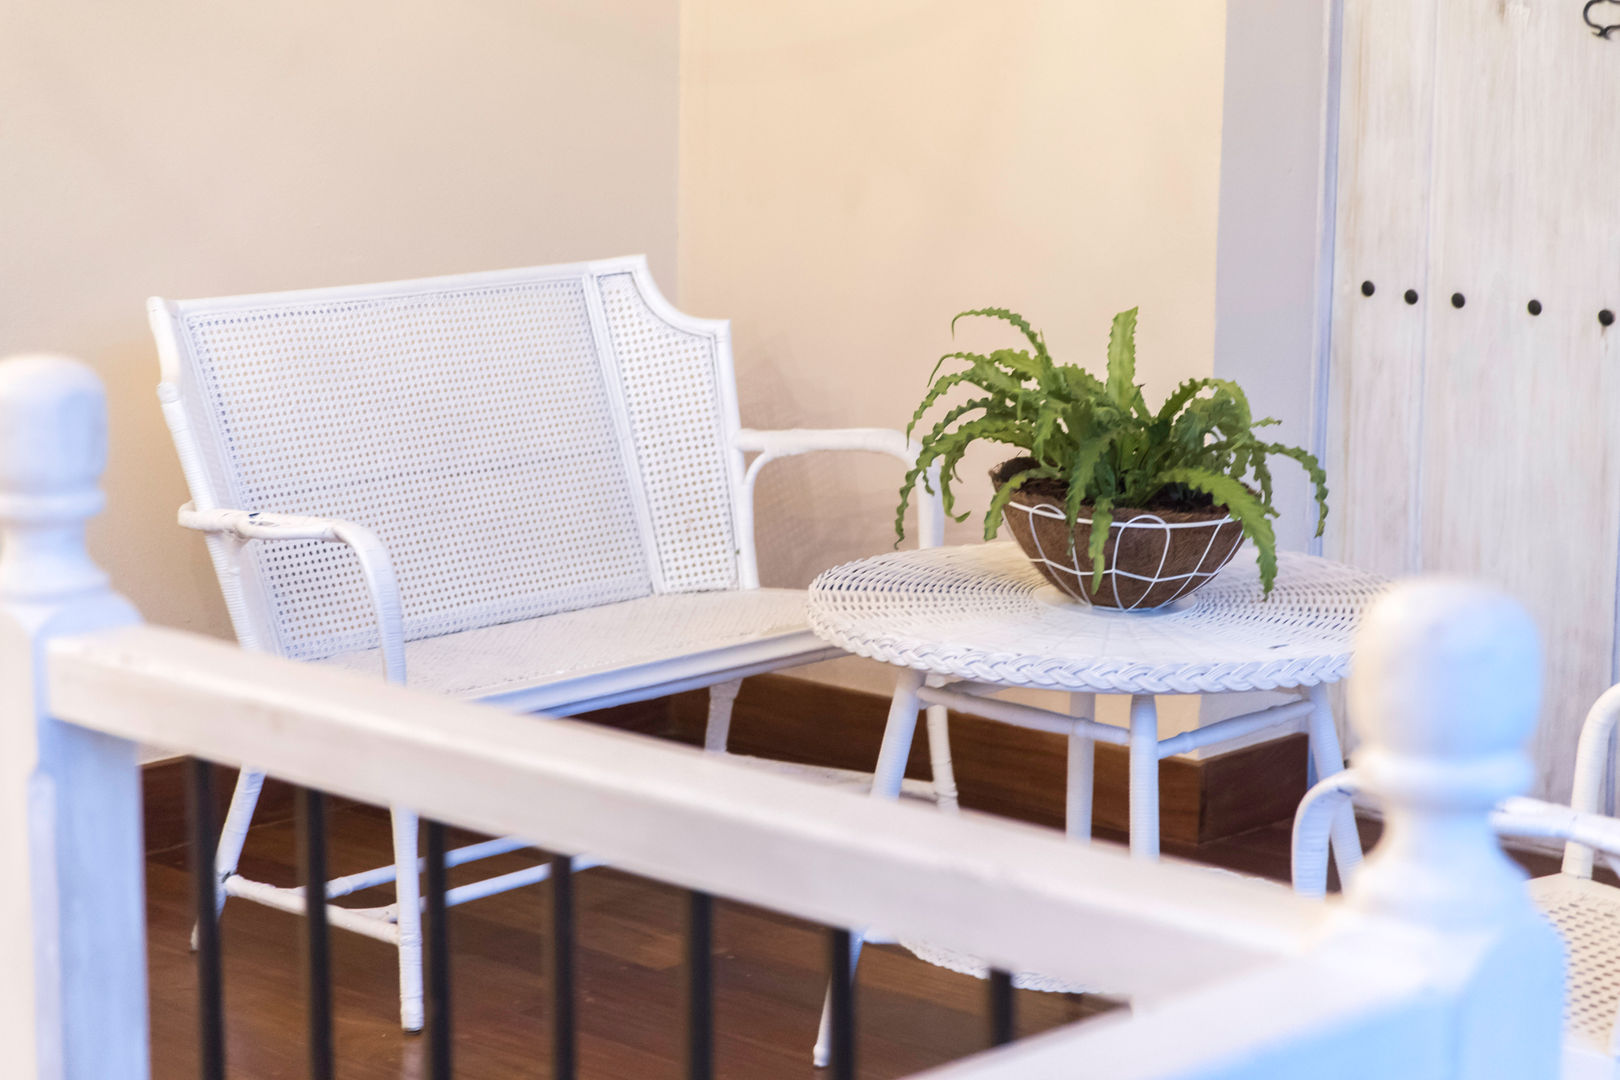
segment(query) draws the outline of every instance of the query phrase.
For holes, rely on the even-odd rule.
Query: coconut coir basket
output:
[[[1012,498],[1002,513],[1004,522],[1036,569],[1052,584],[1072,598],[1101,607],[1137,611],[1152,610],[1189,595],[1213,578],[1235,554],[1244,538],[1240,524],[1219,507],[1192,510],[1116,508],[1103,551],[1104,574],[1099,588],[1092,590],[1093,566],[1089,553],[1091,533],[1090,506],[1083,506],[1072,529],[1065,521],[1066,484],[1052,480],[1036,480],[1025,484]],[[990,473],[997,490],[1007,478],[1037,464],[1032,458],[1009,459]]]

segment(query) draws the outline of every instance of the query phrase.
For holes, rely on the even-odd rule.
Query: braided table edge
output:
[[[812,615],[807,622],[818,637],[854,655],[927,673],[1024,688],[1107,693],[1195,694],[1297,689],[1340,681],[1349,673],[1348,657],[1292,662],[1281,666],[1253,663],[1186,666],[1173,672],[1120,670],[1094,665],[1080,667],[1060,662],[1042,662],[1011,655],[986,653],[969,649],[950,651],[933,648],[900,648],[888,641],[844,633]]]

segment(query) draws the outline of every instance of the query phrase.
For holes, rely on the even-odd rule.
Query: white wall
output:
[[[94,364],[108,385],[114,453],[106,485],[111,500],[93,535],[94,555],[151,621],[221,634],[230,632],[201,540],[177,529],[173,516],[186,491],[156,403],[157,362],[142,310],[147,294],[185,297],[358,282],[647,251],[664,286],[675,287],[678,0],[469,0],[459,3],[289,0],[254,4],[145,0],[139,3],[24,0],[0,8],[0,354],[40,348],[77,355]]]
[[[1243,384],[1258,414],[1280,419],[1272,438],[1325,456],[1328,349],[1332,307],[1333,180],[1337,133],[1338,33],[1335,0],[1227,0],[1226,68],[1216,288],[1215,373]],[[1322,550],[1314,535],[1318,517],[1307,475],[1291,462],[1280,462],[1276,471],[1277,534],[1280,546],[1294,550]]]
[[[743,421],[754,426],[905,425],[937,356],[952,347],[948,320],[959,309],[988,305],[1012,306],[1043,328],[1057,357],[1100,365],[1112,313],[1141,305],[1140,365],[1150,397],[1212,369],[1215,259],[1224,37],[1224,4],[1126,0],[1076,2],[941,0],[832,0],[814,5],[767,4],[751,0],[684,0],[682,11],[680,302],[687,311],[733,318]],[[885,461],[823,458],[786,461],[761,477],[759,517],[762,574],[767,584],[802,585],[827,565],[887,549],[899,472]],[[994,452],[971,455],[961,470],[972,519],[948,534],[959,543],[979,537]],[[873,665],[841,660],[815,675],[886,693],[890,676]],[[1008,340],[965,328],[964,341]]]
[[[1242,384],[1258,414],[1279,418],[1273,439],[1310,450],[1325,462],[1328,359],[1332,307],[1333,187],[1337,131],[1339,33],[1338,0],[1227,0],[1226,49],[1216,281],[1215,374]],[[1281,548],[1321,553],[1314,493],[1305,472],[1286,460],[1275,469],[1276,534]],[[1200,718],[1206,723],[1288,700],[1293,692],[1259,692],[1204,699]],[[1345,723],[1342,694],[1334,693],[1342,735],[1349,744],[1354,734]],[[1267,731],[1212,750],[1275,737]],[[1330,507],[1342,514],[1342,492],[1330,492]]]

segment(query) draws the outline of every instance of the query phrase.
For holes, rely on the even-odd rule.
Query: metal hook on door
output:
[[[1609,25],[1604,25],[1593,21],[1592,14],[1593,9],[1603,4],[1620,4],[1620,0],[1587,0],[1582,10],[1583,20],[1593,31],[1594,35],[1607,40],[1613,32],[1620,30],[1620,11],[1615,12],[1614,16],[1617,21]]]

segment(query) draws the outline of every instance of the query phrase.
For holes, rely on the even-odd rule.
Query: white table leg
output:
[[[1310,688],[1309,697],[1313,707],[1309,717],[1309,748],[1319,779],[1325,779],[1342,771],[1345,765],[1326,686],[1318,685]],[[1335,815],[1330,832],[1332,854],[1342,882],[1349,879],[1361,862],[1362,852],[1352,806],[1347,802]]]
[[[1066,791],[1066,834],[1070,840],[1087,844],[1091,838],[1094,786],[1094,740],[1077,724],[1069,734]],[[1076,692],[1069,695],[1069,712],[1071,717],[1095,719],[1095,693]]]
[[[922,673],[905,668],[898,675],[870,793],[871,798],[896,799],[899,793],[914,736],[919,704],[917,693],[925,681]],[[829,987],[813,1052],[813,1061],[816,1067],[824,1067],[830,1058],[831,991]],[[853,979],[864,938],[863,930],[851,930],[851,975]]]
[[[1129,786],[1130,848],[1132,857],[1153,860],[1159,858],[1160,842],[1158,763],[1158,724],[1155,697],[1151,695],[1132,695],[1130,711],[1129,762]]]
[[[870,790],[871,797],[898,798],[914,735],[919,705],[917,692],[923,684],[924,675],[908,668],[899,673]]]

